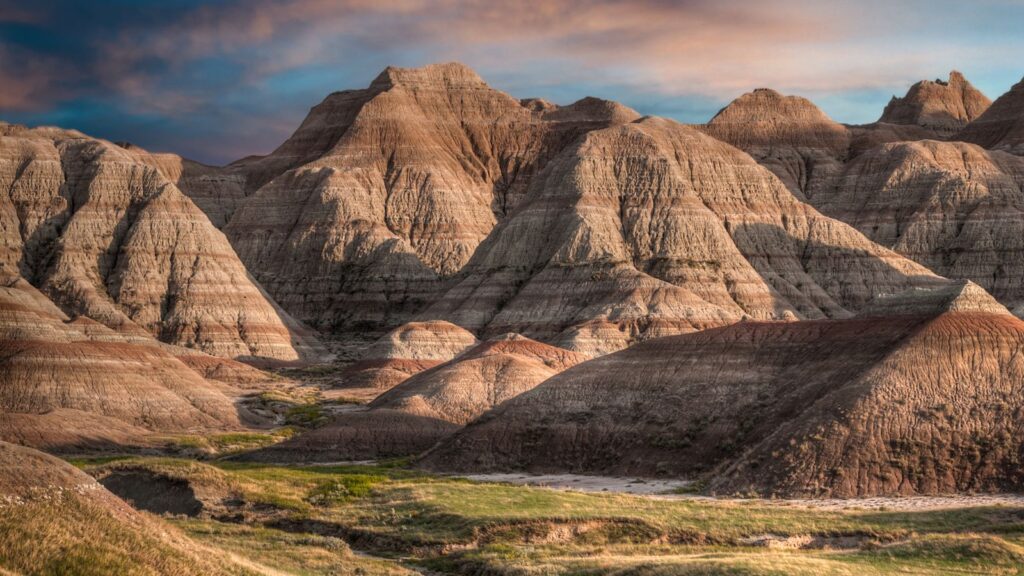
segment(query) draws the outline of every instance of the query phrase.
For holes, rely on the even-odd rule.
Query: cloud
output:
[[[69,0],[36,0],[28,10],[0,0],[0,112],[9,117],[36,119],[25,110],[43,111],[43,120],[62,119],[61,112],[82,101],[103,102],[129,118],[120,125],[160,118],[167,144],[206,155],[218,145],[227,150],[232,134],[245,129],[260,146],[285,136],[307,108],[332,90],[362,87],[386,64],[416,65],[457,59],[472,66],[494,85],[520,96],[574,98],[589,94],[622,100],[644,112],[677,111],[681,120],[704,121],[696,116],[752,88],[763,86],[805,95],[847,115],[836,119],[863,122],[877,116],[888,97],[921,78],[943,76],[953,67],[983,79],[994,97],[1020,76],[1018,56],[1024,47],[1017,25],[1024,20],[1024,4],[1014,0],[980,0],[966,4],[947,0],[771,0],[523,0],[512,3],[487,0],[108,0],[102,4]],[[196,131],[211,124],[219,127],[220,135]]]

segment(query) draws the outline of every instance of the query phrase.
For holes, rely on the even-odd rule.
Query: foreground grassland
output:
[[[233,462],[202,463],[186,459],[133,458],[113,461],[75,461],[92,474],[134,471],[187,481],[205,506],[198,518],[179,518],[172,521],[194,540],[288,574],[399,574],[408,569],[430,573],[491,574],[621,574],[625,575],[698,574],[1024,574],[1024,509],[1004,505],[927,511],[827,511],[761,501],[716,501],[655,498],[614,494],[591,494],[470,481],[426,475],[401,465],[289,467]],[[348,547],[389,561],[353,555]]]

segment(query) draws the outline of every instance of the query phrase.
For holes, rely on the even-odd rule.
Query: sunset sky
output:
[[[618,100],[646,114],[662,115],[686,122],[704,122],[735,96],[762,85],[811,98],[836,120],[853,124],[876,120],[892,93],[902,94],[917,79],[943,77],[956,68],[993,100],[1024,76],[1024,0],[859,0],[789,0],[754,2],[734,0],[629,1],[343,0],[171,0],[149,1],[111,0],[0,0],[0,120],[67,127],[112,140],[128,140],[155,151],[171,151],[209,163],[224,163],[249,154],[269,152],[296,128],[308,109],[334,90],[365,87],[386,65],[415,66],[454,59],[470,65],[493,86],[519,97],[541,96],[561,104],[589,95]]]

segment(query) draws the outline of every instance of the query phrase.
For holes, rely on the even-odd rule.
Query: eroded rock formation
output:
[[[1005,151],[1024,156],[1024,79],[999,98],[980,116],[974,120],[957,135],[957,139],[978,144],[986,148]]]
[[[707,124],[699,128],[704,132],[744,150],[779,177],[793,193],[802,198],[812,197],[840,169],[850,147],[851,135],[848,129],[830,118],[809,100],[796,96],[785,96],[771,89],[762,88],[741,96],[724,108]]]
[[[169,178],[196,181],[189,168],[165,157],[154,157],[137,148],[124,148],[74,132],[48,128],[32,129],[2,123],[0,133],[0,274],[8,282],[19,275],[38,287],[68,314],[88,317],[124,334],[156,337],[165,342],[199,349],[219,356],[295,360],[317,354],[315,338],[277,306],[253,282],[226,239]]]
[[[423,318],[443,318],[486,337],[511,332],[585,352],[603,352],[646,338],[719,326],[745,319],[806,319],[847,316],[877,294],[897,292],[911,286],[943,282],[926,269],[871,242],[848,226],[823,216],[793,196],[779,180],[744,153],[693,129],[665,119],[651,118],[590,133],[547,165],[518,209],[487,238],[444,296],[422,314]]]
[[[920,290],[875,302],[858,318],[789,323],[742,322],[728,327],[655,340],[576,366],[492,410],[429,453],[423,464],[437,470],[503,470],[673,476],[704,480],[709,492],[850,497],[854,496],[1019,490],[1024,483],[1020,465],[1024,375],[1024,325],[976,285],[963,283],[939,289]]]
[[[903,98],[893,96],[878,122],[882,123],[905,125],[916,125],[936,131],[950,137],[981,115],[991,104],[991,100],[971,85],[960,72],[952,71],[949,75],[948,81],[937,80],[933,81],[924,80],[914,84]]]
[[[227,385],[207,381],[175,356],[175,349],[144,336],[124,335],[82,316],[72,321],[36,289],[21,279],[0,286],[0,424],[0,440],[14,441],[55,451],[85,446],[138,445],[148,433],[239,428],[241,411],[227,393]],[[208,367],[217,365],[219,360],[205,355]]]
[[[1024,159],[1004,152],[985,150],[971,143],[926,141],[886,144],[863,154],[848,164],[833,190],[814,196],[813,203],[824,213],[854,226],[872,240],[922,264],[939,274],[951,278],[972,280],[983,287],[1019,315],[1024,311]]]
[[[296,133],[269,157],[245,160],[231,168],[245,173],[248,190],[257,190],[236,211],[225,230],[244,262],[274,297],[290,312],[318,327],[345,330],[390,328],[405,322],[435,297],[445,278],[460,270],[493,227],[520,202],[531,180],[550,158],[586,131],[633,120],[639,115],[621,105],[590,98],[566,107],[532,107],[490,87],[471,70],[455,63],[412,69],[388,68],[366,89],[332,94],[313,110]]]

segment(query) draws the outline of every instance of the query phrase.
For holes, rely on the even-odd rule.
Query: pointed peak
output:
[[[432,64],[416,68],[404,68],[389,66],[382,71],[372,83],[370,87],[383,90],[397,86],[414,87],[442,87],[446,88],[487,87],[486,83],[477,73],[467,66],[456,62]]]
[[[1008,310],[980,286],[968,280],[952,281],[945,285],[932,288],[916,288],[895,294],[879,296],[870,303],[860,315],[869,317],[878,316],[913,315],[936,316],[948,313],[972,313],[995,314],[1013,316]]]
[[[945,131],[956,131],[982,114],[992,102],[965,79],[962,73],[954,70],[949,73],[948,81],[940,79],[919,81],[910,87],[905,96],[892,98],[885,108],[879,122],[891,124],[914,125]]]

